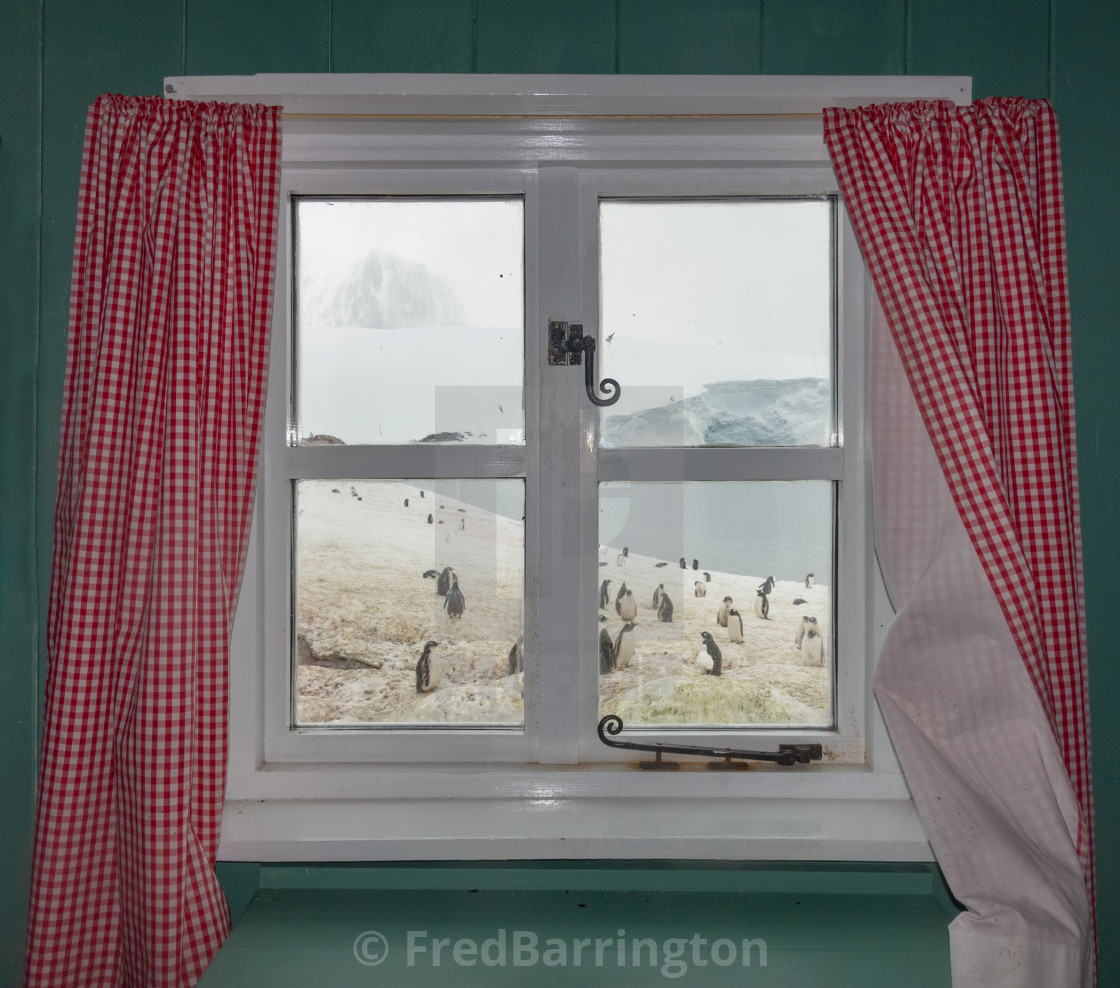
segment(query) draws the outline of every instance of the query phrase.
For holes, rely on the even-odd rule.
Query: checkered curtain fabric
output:
[[[229,930],[228,910],[213,871],[220,831],[226,763],[228,639],[246,551],[264,399],[275,252],[281,120],[277,109],[105,95],[91,107],[87,121],[74,258],[48,635],[49,665],[34,858],[27,983],[36,986],[192,986]]]
[[[1087,662],[1078,503],[1070,331],[1059,142],[1056,119],[1048,102],[990,98],[962,108],[944,102],[826,110],[823,128],[838,179],[907,378],[955,504],[998,602],[1055,738],[1078,804],[1073,839],[1090,903],[1093,899],[1093,825],[1087,690]]]

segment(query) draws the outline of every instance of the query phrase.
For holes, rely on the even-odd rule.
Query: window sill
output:
[[[933,861],[933,856],[911,801],[902,799],[810,799],[728,797],[703,808],[691,799],[655,797],[638,800],[604,796],[596,799],[503,798],[384,800],[246,800],[226,803],[219,859],[234,861],[434,861],[438,860],[633,859],[863,861]]]

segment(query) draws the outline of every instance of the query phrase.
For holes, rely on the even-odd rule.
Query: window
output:
[[[957,80],[872,80],[852,96],[817,80],[580,80],[574,97],[549,80],[417,77],[394,93],[403,77],[168,80],[176,95],[262,99],[285,84],[311,95],[274,97],[286,105],[282,228],[270,393],[253,544],[234,637],[229,797],[221,856],[258,860],[464,857],[929,857],[869,690],[877,636],[890,618],[871,547],[868,446],[864,426],[870,287],[819,136],[819,120],[762,115],[920,91],[966,100]],[[604,747],[595,726],[606,712],[623,716],[628,737],[753,748],[813,740],[824,745],[824,762],[791,770],[637,772],[634,753]],[[595,338],[595,379],[620,382],[619,404],[598,408],[584,391],[584,368],[549,364],[550,323]]]

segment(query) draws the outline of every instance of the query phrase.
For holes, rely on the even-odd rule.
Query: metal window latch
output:
[[[600,741],[606,745],[617,748],[655,752],[656,757],[654,761],[645,760],[638,763],[640,768],[662,770],[679,768],[680,762],[662,760],[662,753],[698,755],[724,760],[707,762],[707,767],[714,770],[731,769],[749,769],[748,760],[773,762],[779,765],[788,766],[822,760],[823,754],[822,745],[817,743],[779,745],[778,751],[749,751],[725,748],[712,748],[686,744],[675,745],[658,742],[645,743],[611,740],[604,734],[617,735],[623,730],[623,720],[616,715],[607,715],[600,720],[597,730]]]
[[[577,365],[582,364],[581,355],[586,353],[585,372],[585,385],[589,401],[598,406],[610,406],[619,400],[620,387],[617,381],[606,377],[599,386],[608,397],[598,398],[595,393],[594,357],[596,345],[595,338],[583,335],[583,325],[578,323],[570,324],[554,320],[549,322],[548,361],[550,366]]]

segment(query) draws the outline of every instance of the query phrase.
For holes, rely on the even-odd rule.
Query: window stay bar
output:
[[[621,717],[611,714],[603,717],[596,728],[601,743],[616,748],[656,752],[656,761],[639,761],[639,767],[645,769],[678,769],[680,762],[662,760],[662,753],[698,755],[724,759],[707,763],[708,769],[746,769],[750,767],[746,759],[771,762],[784,766],[789,766],[822,760],[823,754],[822,745],[818,743],[794,744],[781,744],[776,751],[751,751],[680,744],[676,745],[659,742],[612,741],[604,734],[618,735],[624,727]]]

